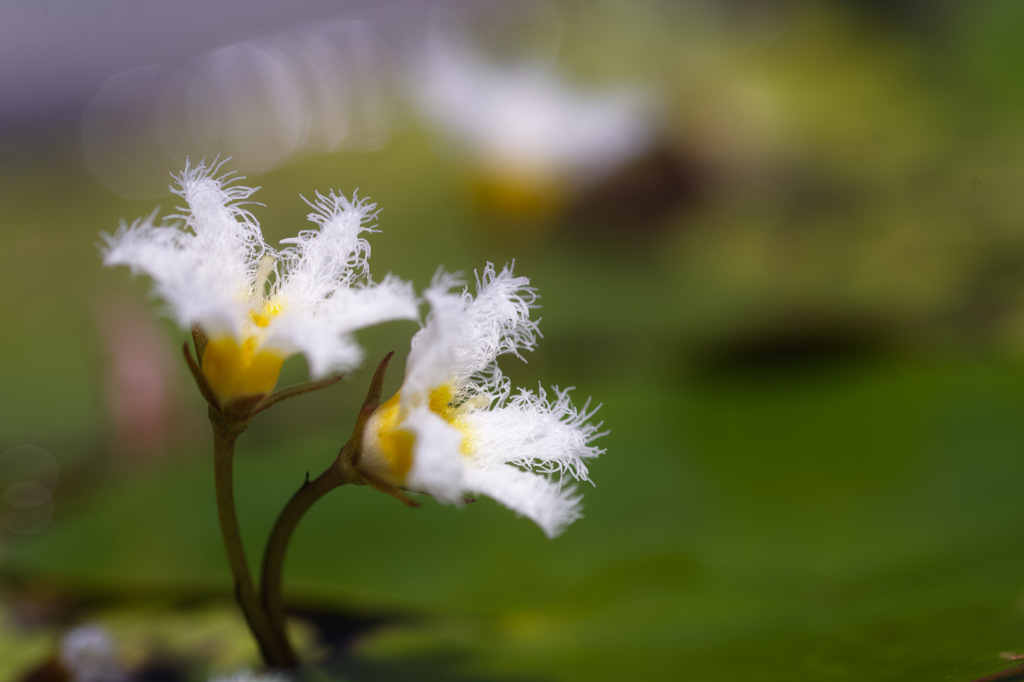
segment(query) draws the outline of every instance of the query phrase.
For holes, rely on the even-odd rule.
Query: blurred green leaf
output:
[[[367,489],[339,489],[314,509],[298,530],[287,566],[286,589],[295,604],[370,612],[419,614],[362,639],[356,654],[366,664],[449,653],[448,672],[566,680],[614,679],[626,668],[651,679],[967,679],[1005,666],[998,654],[1024,646],[1024,552],[1013,540],[1024,519],[1015,490],[1024,473],[1024,433],[1018,427],[1024,408],[1024,370],[1014,365],[952,362],[894,366],[880,362],[777,375],[696,377],[683,389],[625,383],[602,387],[613,453],[593,466],[597,488],[586,491],[587,517],[551,543],[531,524],[484,500],[457,511],[430,502],[413,511]],[[7,569],[77,587],[168,592],[229,587],[215,522],[208,462],[194,461],[97,494],[63,511],[50,529],[11,548]],[[238,504],[251,553],[303,471],[330,460],[332,443],[315,437],[290,448],[242,439],[237,467]]]

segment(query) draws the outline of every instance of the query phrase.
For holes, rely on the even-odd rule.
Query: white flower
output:
[[[221,403],[242,395],[266,393],[274,387],[284,358],[296,353],[304,353],[314,378],[356,367],[363,353],[351,336],[355,330],[388,320],[418,318],[417,305],[412,286],[389,275],[377,284],[369,280],[370,245],[360,234],[375,231],[369,224],[375,216],[375,204],[331,192],[325,196],[318,193],[307,218],[318,226],[282,242],[288,246],[278,251],[266,245],[255,217],[245,208],[256,189],[234,184],[231,172],[217,177],[221,164],[199,164],[175,176],[179,187],[171,189],[188,204],[168,222],[156,224],[156,214],[120,227],[113,236],[104,235],[103,262],[107,265],[127,265],[154,278],[156,292],[168,305],[170,314],[186,329],[198,324],[208,339],[201,369]]]
[[[280,674],[272,673],[256,673],[249,671],[240,671],[227,676],[219,676],[211,679],[211,682],[288,682],[291,678]]]
[[[457,283],[452,276],[439,276],[425,294],[432,311],[424,328],[413,338],[402,389],[371,416],[364,431],[360,464],[363,471],[388,483],[431,494],[444,501],[458,504],[466,493],[486,495],[537,523],[552,538],[580,516],[580,498],[572,485],[562,486],[563,475],[589,482],[586,460],[603,452],[590,444],[599,434],[599,425],[588,423],[596,410],[574,408],[567,391],[556,390],[551,398],[542,388],[536,393],[523,389],[512,397],[509,380],[502,375],[495,360],[500,356],[534,348],[538,325],[528,317],[535,305],[536,294],[525,277],[515,277],[508,267],[497,273],[490,263],[477,279],[477,296],[449,291]]]
[[[61,639],[59,651],[60,662],[73,682],[120,682],[128,678],[118,659],[113,641],[107,630],[97,625],[87,625],[78,627],[70,631]]]
[[[649,97],[636,90],[618,89],[585,92],[562,79],[550,68],[531,63],[501,67],[486,63],[470,51],[446,46],[433,48],[424,59],[417,93],[419,106],[425,118],[466,150],[483,175],[537,190],[553,191],[561,186],[595,182],[614,168],[645,151],[654,139]]]

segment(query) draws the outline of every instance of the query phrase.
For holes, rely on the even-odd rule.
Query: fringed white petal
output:
[[[288,273],[276,292],[292,305],[312,305],[368,276],[370,245],[360,234],[374,231],[370,223],[376,215],[376,205],[354,197],[351,201],[339,193],[332,192],[327,195],[316,193],[316,201],[307,202],[316,210],[307,217],[319,228],[303,231],[296,237],[282,240],[282,244],[290,244],[279,254]]]
[[[530,319],[531,310],[538,308],[536,288],[529,286],[529,278],[513,276],[511,266],[506,266],[497,274],[493,264],[488,263],[482,274],[478,274],[476,283],[477,295],[467,307],[464,321],[466,336],[464,342],[456,350],[460,370],[468,377],[482,371],[500,355],[511,353],[522,359],[521,351],[535,349],[539,321]]]
[[[462,500],[464,459],[461,449],[463,437],[459,431],[428,409],[421,407],[409,412],[401,427],[415,434],[415,444],[413,450],[413,463],[405,483],[410,489],[428,493],[445,502],[456,503]]]
[[[250,284],[244,269],[224,269],[216,256],[195,235],[184,232],[176,226],[155,225],[151,216],[128,225],[123,223],[114,235],[104,234],[103,261],[106,266],[128,265],[133,274],[144,273],[154,280],[156,293],[167,305],[169,314],[183,329],[200,322],[209,332],[238,334],[248,309],[244,293]]]
[[[289,309],[281,313],[268,328],[268,335],[260,347],[279,351],[285,356],[300,352],[306,355],[311,378],[320,378],[332,372],[345,372],[358,366],[364,357],[362,349],[351,335],[343,333],[325,316],[314,316],[301,309]]]
[[[230,171],[217,176],[226,160],[222,161],[215,160],[209,167],[203,162],[193,168],[188,161],[182,173],[174,177],[178,182],[178,187],[171,186],[171,192],[185,199],[187,206],[178,208],[184,213],[171,217],[182,218],[188,227],[199,236],[211,236],[215,238],[230,237],[231,241],[247,247],[251,256],[248,261],[257,261],[267,249],[258,224],[253,215],[242,206],[256,203],[247,201],[259,188],[233,184],[243,179]]]
[[[411,347],[406,366],[406,374],[403,386],[402,403],[411,406],[425,403],[430,392],[436,388],[451,381],[455,373],[455,349],[461,341],[462,325],[461,318],[470,296],[466,293],[450,293],[451,288],[462,284],[454,275],[439,273],[423,295],[431,308],[426,325],[411,339]]]
[[[510,509],[534,521],[550,539],[560,534],[568,524],[582,517],[580,499],[573,486],[564,487],[541,475],[520,470],[510,465],[476,460],[466,467],[463,474],[466,489],[471,492],[488,496]]]
[[[402,319],[415,319],[419,313],[412,285],[389,275],[378,284],[353,288],[340,288],[331,296],[314,305],[297,307],[286,301],[281,312],[269,327],[263,346],[280,349],[286,352],[301,352],[306,355],[312,377],[317,378],[332,372],[342,372],[354,369],[361,361],[364,354],[351,335],[353,331],[384,322]]]
[[[537,294],[526,277],[515,277],[508,265],[499,273],[490,262],[476,280],[477,296],[473,297],[465,287],[461,293],[451,293],[449,289],[460,284],[452,275],[439,275],[424,296],[432,308],[425,327],[414,337],[409,359],[405,387],[407,396],[424,395],[441,384],[452,384],[458,389],[499,396],[507,392],[507,384],[494,362],[500,355],[511,353],[521,358],[521,351],[534,349],[538,334],[538,322],[530,319],[530,311],[536,307]]]
[[[214,162],[210,167],[202,163],[194,167],[188,165],[177,178],[178,184],[172,191],[186,200],[188,205],[162,225],[154,225],[155,215],[127,226],[123,224],[113,236],[105,235],[104,264],[109,265],[126,264],[135,272],[143,271],[154,279],[158,295],[168,304],[171,314],[182,327],[200,323],[210,332],[240,335],[248,312],[246,301],[251,295],[260,258],[271,251],[264,241],[258,225],[250,213],[242,207],[256,189],[236,184],[230,173],[215,177],[223,163]],[[176,223],[180,220],[185,229]]]
[[[399,320],[416,320],[419,316],[419,305],[412,284],[389,274],[379,283],[339,290],[322,304],[323,313],[336,319],[342,331],[352,331],[388,321]]]
[[[500,463],[507,463],[538,472],[572,476],[575,480],[590,481],[586,461],[603,453],[603,449],[592,446],[591,441],[604,434],[599,432],[601,424],[589,423],[598,408],[590,409],[589,401],[579,410],[572,404],[569,393],[571,389],[554,391],[554,400],[550,400],[542,387],[536,393],[523,389],[503,407],[472,411],[461,418],[473,435],[474,450],[487,459]]]
[[[205,255],[205,267],[220,270],[225,287],[233,282],[241,285],[239,291],[231,292],[240,297],[250,297],[261,257],[275,252],[265,243],[258,221],[244,206],[255,203],[247,200],[259,189],[234,183],[243,179],[229,172],[217,176],[224,163],[215,161],[210,167],[202,163],[193,168],[187,163],[184,171],[176,177],[179,187],[170,190],[186,200],[188,206],[179,208],[183,212],[168,219],[180,218],[194,235],[191,246],[199,255]]]
[[[333,371],[348,371],[362,360],[362,352],[350,335],[355,330],[386,321],[418,318],[417,300],[411,285],[389,275],[379,284],[368,283],[370,244],[359,236],[365,232],[375,232],[369,224],[376,215],[376,205],[354,197],[351,201],[339,193],[332,192],[326,195],[317,193],[315,201],[307,202],[316,210],[307,217],[319,227],[301,232],[298,237],[282,240],[282,244],[290,244],[281,253],[284,274],[273,294],[282,311],[269,328],[264,344],[290,351],[301,351],[307,356],[312,376],[317,377]]]

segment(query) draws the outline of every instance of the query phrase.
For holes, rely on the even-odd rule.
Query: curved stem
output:
[[[358,469],[363,433],[366,422],[379,404],[387,368],[394,353],[390,352],[380,362],[374,374],[364,403],[357,418],[352,437],[346,445],[342,447],[333,463],[318,477],[312,481],[306,480],[285,506],[278,518],[272,531],[264,553],[261,578],[261,603],[274,637],[294,659],[287,635],[281,588],[284,559],[291,538],[298,523],[313,504],[330,491],[347,483],[366,485],[370,480]],[[399,492],[400,499],[405,497]]]
[[[299,521],[314,503],[333,489],[351,481],[339,465],[340,458],[318,477],[312,481],[306,480],[285,506],[278,518],[271,533],[263,558],[261,585],[262,604],[269,618],[269,622],[277,638],[282,641],[289,647],[285,622],[285,614],[281,588],[284,559],[291,537]]]
[[[220,414],[211,408],[210,415],[214,433],[215,483],[218,513],[223,540],[231,572],[234,579],[236,596],[248,624],[258,644],[265,663],[272,667],[295,667],[297,660],[286,643],[279,640],[257,598],[242,543],[233,495],[233,456],[236,441],[246,424],[230,423]]]

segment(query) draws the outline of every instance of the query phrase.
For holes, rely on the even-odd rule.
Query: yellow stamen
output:
[[[447,384],[443,384],[432,391],[429,397],[429,406],[430,410],[449,421],[447,418],[448,414],[453,410],[452,401],[454,397],[454,393],[451,387]]]
[[[413,432],[401,426],[404,416],[401,409],[399,392],[377,409],[367,422],[364,440],[363,462],[377,475],[395,485],[403,485],[413,464],[416,436]],[[453,403],[454,391],[450,385],[445,384],[434,389],[429,395],[428,404],[430,410],[444,419],[462,434],[461,450],[464,455],[471,456],[473,452],[473,433],[463,418],[466,412],[488,402],[485,397],[472,398],[456,408]]]
[[[452,387],[448,384],[442,384],[431,392],[429,399],[429,408],[462,433],[461,452],[468,456],[472,454],[472,433],[462,416],[473,410],[486,406],[489,402],[488,398],[480,395],[472,397],[456,406],[454,402],[455,396]]]
[[[270,325],[271,320],[281,312],[282,308],[280,303],[273,301],[265,301],[259,310],[252,310],[250,313],[250,319],[258,328],[265,328]]]

